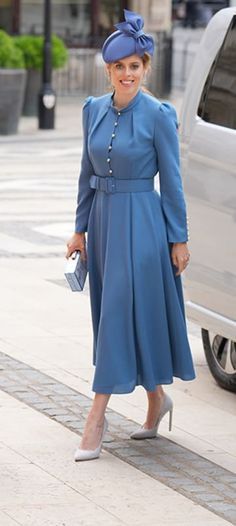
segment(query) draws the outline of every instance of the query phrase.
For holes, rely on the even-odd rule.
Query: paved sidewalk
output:
[[[169,487],[174,489],[194,502],[203,506],[233,523],[236,516],[235,500],[236,482],[236,476],[228,470],[222,468],[172,441],[160,436],[155,440],[136,441],[130,440],[129,436],[137,426],[133,421],[108,408],[107,415],[109,422],[109,429],[104,441],[104,449]],[[31,367],[24,363],[14,359],[4,353],[0,353],[0,367],[3,373],[0,379],[0,386],[5,392],[75,432],[81,434],[83,430],[85,419],[91,404],[90,398],[67,386],[54,378]]]
[[[91,383],[93,375],[92,358],[92,339],[88,284],[82,294],[71,293],[63,279],[65,243],[73,230],[76,191],[82,140],[81,123],[81,99],[59,101],[57,116],[58,129],[50,131],[38,131],[36,119],[23,119],[18,136],[0,138],[2,165],[0,180],[1,207],[0,212],[0,274],[1,278],[0,341],[0,488],[0,526],[98,526],[106,521],[109,526],[121,524],[145,526],[157,522],[162,526],[199,526],[236,524],[236,462],[235,439],[236,419],[235,396],[219,388],[211,377],[205,362],[198,328],[188,321],[190,340],[197,372],[197,379],[191,383],[177,380],[165,389],[174,399],[173,432],[168,433],[167,418],[161,423],[159,438],[138,443],[129,439],[129,433],[145,418],[146,404],[145,391],[140,387],[128,395],[113,395],[109,403],[107,416],[111,426],[100,459],[91,462],[74,463],[73,456],[92,398]],[[175,99],[177,108],[181,97]]]

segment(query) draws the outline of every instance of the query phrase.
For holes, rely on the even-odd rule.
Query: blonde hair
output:
[[[151,68],[151,57],[149,53],[145,52],[142,58],[144,68],[147,70],[150,70]],[[147,88],[145,86],[141,86],[141,90],[145,93],[149,94],[150,95],[153,97],[155,97],[155,95]]]
[[[149,53],[145,52],[143,56],[141,57],[143,62],[143,64],[146,70],[147,69],[151,67],[151,55]]]

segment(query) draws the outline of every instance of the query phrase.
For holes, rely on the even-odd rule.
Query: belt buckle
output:
[[[106,179],[106,193],[114,193],[116,191],[115,178],[112,176],[107,176]]]

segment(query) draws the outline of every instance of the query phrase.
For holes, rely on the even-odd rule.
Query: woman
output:
[[[142,90],[141,86],[149,67],[150,57],[153,53],[153,38],[142,31],[143,20],[138,14],[125,10],[125,21],[117,25],[118,30],[111,34],[104,43],[102,53],[114,92],[97,98],[88,97],[83,109],[84,143],[78,195],[75,232],[68,244],[67,258],[76,250],[80,250],[85,257],[85,232],[89,233],[87,252],[94,340],[93,363],[96,367],[92,389],[96,393],[87,419],[81,443],[75,454],[75,460],[85,460],[99,457],[107,422],[104,415],[111,393],[129,393],[139,384],[146,389],[148,400],[148,409],[146,421],[139,431],[132,434],[130,438],[139,439],[155,436],[162,417],[168,412],[172,416],[173,402],[163,389],[162,384],[172,384],[174,376],[187,380],[195,378],[191,354],[187,337],[181,279],[181,274],[188,262],[186,210],[180,174],[176,116],[174,108],[168,103],[161,104],[157,99]],[[159,170],[160,194],[154,190],[154,177]]]

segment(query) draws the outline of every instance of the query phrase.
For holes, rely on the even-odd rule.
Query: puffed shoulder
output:
[[[157,118],[160,124],[161,121],[162,125],[163,126],[167,125],[166,126],[170,125],[174,123],[177,129],[179,125],[176,111],[174,107],[171,103],[167,102],[162,102],[159,106],[157,114]]]
[[[88,108],[94,98],[93,96],[88,96],[85,100],[83,105],[83,109],[87,108],[87,106]]]

